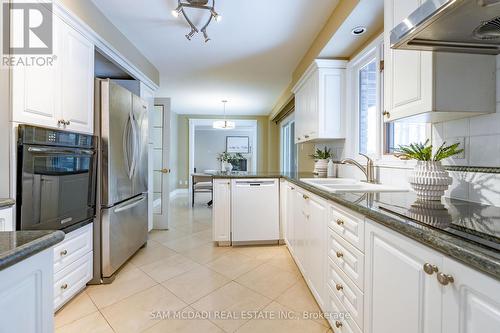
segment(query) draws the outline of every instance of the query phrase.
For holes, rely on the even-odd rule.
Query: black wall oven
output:
[[[64,229],[78,223],[93,219],[95,215],[96,171],[96,140],[95,136],[30,126],[26,125],[20,125],[18,135],[17,192],[17,230],[46,229]]]

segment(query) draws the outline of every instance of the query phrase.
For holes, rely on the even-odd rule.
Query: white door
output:
[[[169,165],[170,117],[167,111],[163,105],[155,105],[152,118],[152,125],[153,163],[153,225],[154,229],[168,229],[169,197]]]
[[[325,243],[327,227],[327,207],[326,203],[314,197],[309,197],[306,201],[307,208],[306,225],[307,238],[306,249],[306,270],[308,273],[308,277],[312,291],[320,307],[324,308],[325,302],[324,296],[326,257]]]
[[[295,205],[294,201],[295,189],[292,184],[287,182],[286,185],[286,220],[285,239],[287,244],[289,248],[293,252],[295,248],[294,223],[294,209]]]
[[[53,14],[54,20],[53,31],[53,51],[55,58],[51,65],[37,66],[29,66],[17,65],[12,67],[12,83],[11,87],[13,114],[12,117],[13,122],[25,123],[55,128],[59,126],[63,127],[62,123],[57,123],[60,118],[61,111],[60,96],[60,88],[61,82],[60,78],[61,56],[60,47],[62,22]],[[23,41],[24,29],[22,10],[18,16],[12,13],[20,11],[11,11],[11,42],[14,46],[15,44]],[[47,15],[53,15],[44,7],[39,10],[47,10]]]
[[[500,282],[464,265],[445,257],[443,266],[440,270],[442,273],[453,277],[453,282],[443,286],[443,328],[442,333],[474,333],[478,332],[485,333],[495,333],[500,331]],[[442,278],[442,282],[447,283]]]
[[[431,275],[424,272],[424,264],[436,265],[439,269],[442,265],[443,258],[440,254],[422,245],[371,221],[367,221],[365,228],[366,235],[365,242],[365,314],[364,333],[435,333],[441,331],[442,307],[441,309],[442,291],[441,286],[436,280],[436,272]]]
[[[93,115],[94,91],[94,45],[80,33],[63,23],[61,23],[63,36],[62,41],[62,50],[61,54],[62,70],[62,117],[66,122],[66,129],[91,134],[93,134],[93,129],[94,119]]]
[[[231,241],[231,187],[229,179],[215,179],[213,182],[213,209],[212,213],[213,229],[213,241],[222,242],[226,245]]]

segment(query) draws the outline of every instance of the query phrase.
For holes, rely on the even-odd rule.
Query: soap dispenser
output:
[[[327,167],[327,178],[334,178],[335,176],[335,166],[332,160],[333,159],[329,159]]]

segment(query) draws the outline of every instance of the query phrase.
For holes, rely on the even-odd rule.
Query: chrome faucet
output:
[[[343,164],[351,164],[357,167],[365,174],[366,178],[366,182],[371,183],[376,183],[375,174],[374,162],[373,161],[370,157],[364,154],[361,153],[359,154],[367,158],[367,162],[366,167],[362,165],[358,162],[355,160],[350,158],[344,159],[339,163]]]

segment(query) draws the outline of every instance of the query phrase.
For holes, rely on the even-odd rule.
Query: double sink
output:
[[[355,179],[343,178],[301,178],[300,180],[305,183],[324,191],[332,193],[344,193],[351,192],[349,193],[362,192],[408,192],[408,189],[378,184],[363,182]]]

